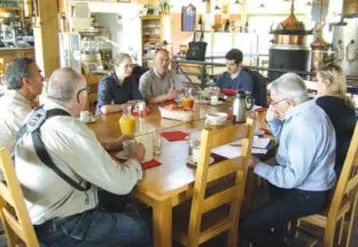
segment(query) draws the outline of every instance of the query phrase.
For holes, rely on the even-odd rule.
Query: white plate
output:
[[[126,154],[124,150],[121,151],[118,152],[118,154],[117,152],[115,156],[119,159],[122,160],[128,160],[129,158],[127,154]]]
[[[192,156],[189,156],[187,162],[188,164],[193,166],[197,166],[197,163],[193,161]],[[210,157],[209,164],[209,165],[213,163],[215,161],[213,157]]]

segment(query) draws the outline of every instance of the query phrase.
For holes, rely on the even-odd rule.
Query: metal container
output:
[[[254,105],[254,100],[251,94],[247,94],[243,91],[239,91],[234,100],[233,103],[232,109],[233,113],[233,122],[236,123],[242,123],[246,122],[247,114],[249,110],[251,110]]]
[[[310,50],[308,46],[302,45],[291,45],[273,44],[269,50],[269,68],[274,69],[287,70],[308,71],[310,64]],[[270,82],[274,80],[281,76],[283,72],[268,71],[268,78]]]
[[[358,17],[358,1],[356,0],[344,0],[343,3],[343,13],[345,17]]]
[[[345,75],[352,76],[358,76],[358,19],[345,19],[344,22],[339,23],[334,25],[333,36],[332,48],[334,53],[334,59],[335,63],[339,65],[343,68]]]

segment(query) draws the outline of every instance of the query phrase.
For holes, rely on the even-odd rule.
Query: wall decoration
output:
[[[181,31],[193,31],[195,30],[196,12],[196,8],[191,4],[187,5],[189,6],[183,6],[182,8],[181,19]]]

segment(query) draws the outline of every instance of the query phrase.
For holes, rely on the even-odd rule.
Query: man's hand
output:
[[[133,106],[140,102],[139,100],[130,100],[125,103],[128,104],[129,104]]]
[[[171,100],[177,98],[179,96],[180,90],[171,90],[173,89],[169,90],[170,91],[166,94],[167,100]]]
[[[256,165],[259,161],[257,158],[251,155],[248,160],[248,166],[253,169],[254,169]]]
[[[131,158],[137,160],[138,162],[142,162],[144,158],[145,154],[145,148],[143,144],[139,143],[140,144],[135,144],[131,145]]]
[[[266,116],[266,121],[272,121],[276,119],[280,120],[281,119],[280,114],[273,106],[271,106],[267,109]]]
[[[124,141],[133,139],[133,136],[125,135],[123,135],[114,140],[109,141],[105,141],[101,142],[102,146],[108,151],[114,151],[123,149],[123,143]]]

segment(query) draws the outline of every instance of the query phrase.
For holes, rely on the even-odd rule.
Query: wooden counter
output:
[[[15,59],[18,58],[24,57],[33,58],[34,60],[35,56],[35,52],[33,47],[29,47],[27,48],[0,48],[0,58],[3,58],[5,66]]]

